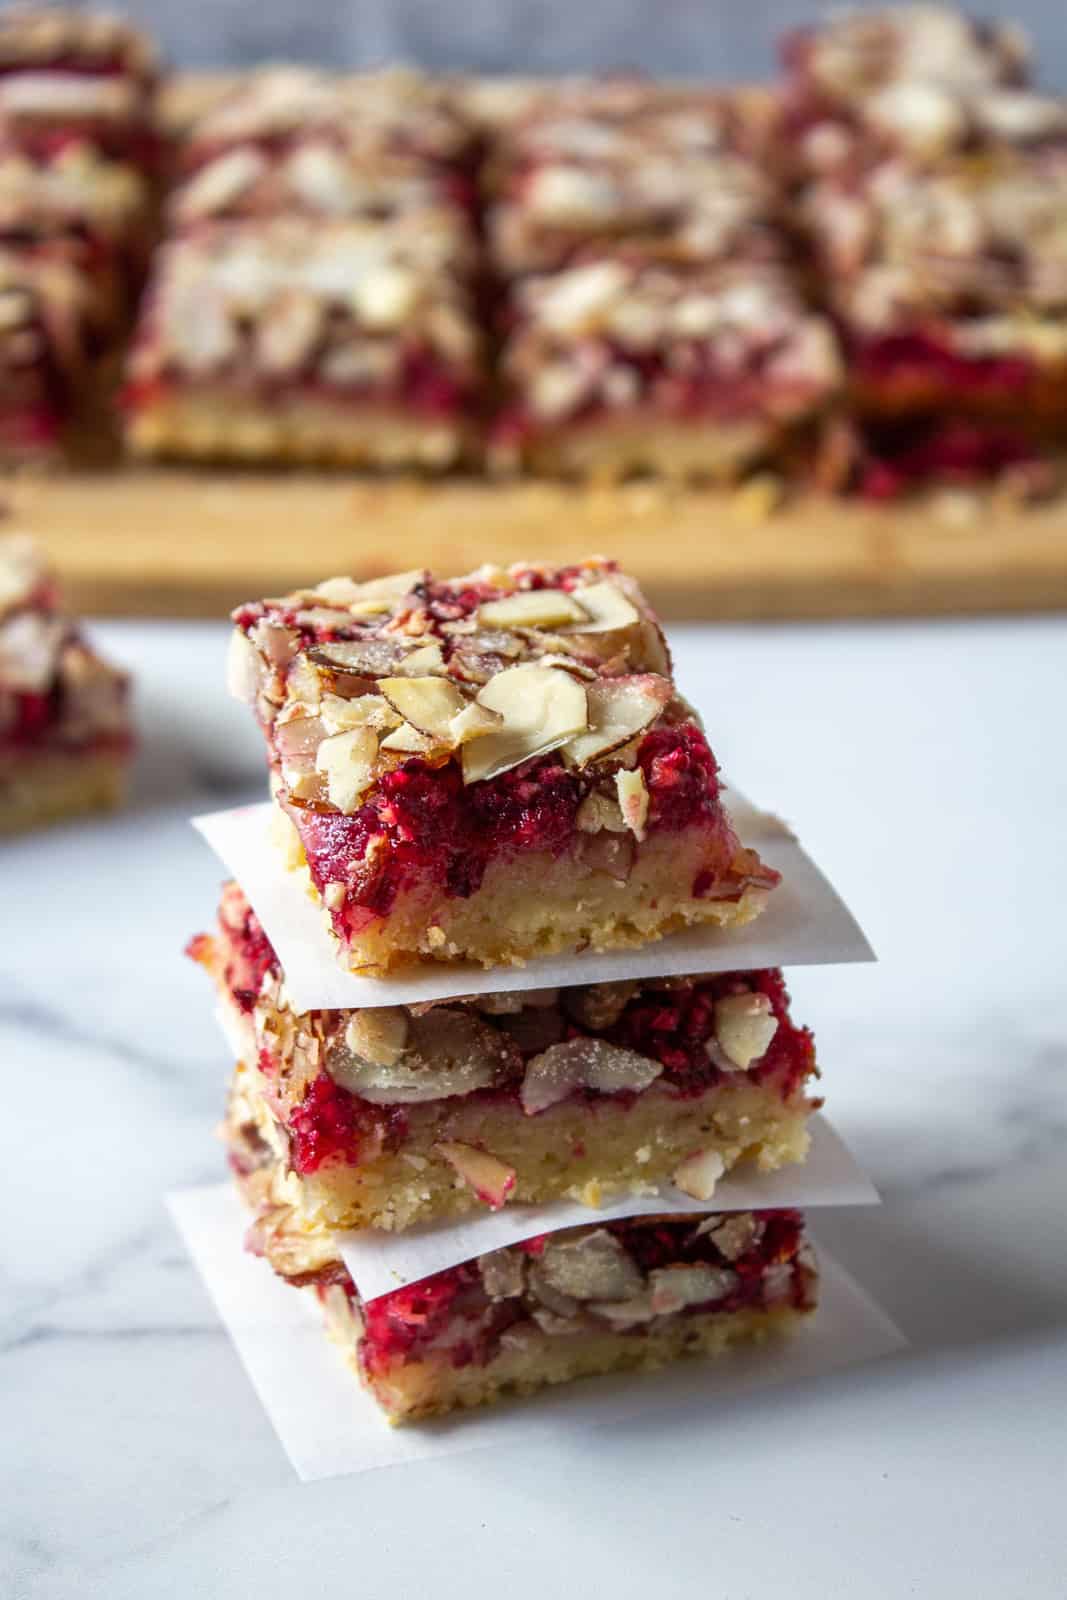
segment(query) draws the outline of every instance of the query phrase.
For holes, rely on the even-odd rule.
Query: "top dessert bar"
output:
[[[735,99],[723,95],[637,83],[610,81],[561,94],[536,106],[499,140],[489,164],[488,239],[497,270],[509,274],[557,268],[597,241],[623,241],[649,258],[706,262],[731,256],[767,260],[785,253],[785,237],[778,227],[776,189],[750,154],[757,142],[753,121]]]
[[[691,923],[741,924],[758,914],[778,876],[741,844],[719,796],[718,768],[695,713],[677,693],[662,632],[636,584],[609,562],[594,560],[561,568],[526,564],[443,581],[421,570],[363,584],[344,578],[237,609],[230,667],[232,691],[253,705],[264,732],[290,866],[306,869],[345,963],[354,971],[378,975],[419,957],[517,964],[540,953],[638,945]]]
[[[153,42],[119,16],[108,13],[45,7],[12,6],[0,14],[0,73],[40,71],[85,75],[124,77],[148,86],[154,83],[158,70],[158,60]]]

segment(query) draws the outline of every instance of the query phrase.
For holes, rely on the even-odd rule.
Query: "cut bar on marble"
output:
[[[237,1177],[242,1194],[256,1214],[245,1247],[264,1257],[276,1273],[318,1297],[329,1332],[391,1422],[413,1421],[478,1406],[592,1375],[659,1368],[680,1358],[717,1356],[737,1344],[787,1333],[816,1308],[818,1275],[800,1214],[793,1210],[619,1219],[532,1237],[364,1302],[328,1233],[314,1227],[298,1205],[280,1203],[259,1172]]]
[[[398,1229],[513,1203],[542,1204],[565,1196],[594,1206],[627,1193],[646,1195],[671,1182],[698,1201],[710,1199],[719,1176],[740,1164],[766,1172],[803,1160],[809,1147],[808,1118],[820,1102],[810,1094],[817,1067],[811,1033],[792,1022],[782,975],[771,971],[485,995],[448,1004],[297,1013],[288,1006],[283,974],[260,924],[235,884],[223,893],[217,932],[194,939],[190,952],[211,974],[239,1055],[224,1132],[235,1171],[265,1170],[279,1197],[299,1191],[305,1214],[328,1227]]]
[[[508,965],[557,951],[635,947],[691,924],[738,925],[757,916],[779,877],[740,842],[720,797],[717,765],[696,715],[675,688],[663,633],[634,581],[599,558],[562,568],[528,564],[444,580],[420,570],[362,584],[340,577],[285,597],[241,606],[234,614],[230,687],[253,707],[265,736],[278,811],[281,859],[309,879],[346,967],[377,975],[423,958]]]
[[[0,540],[0,833],[12,832],[82,813],[114,808],[123,798],[132,743],[126,677],[99,658],[83,638],[76,624],[62,614],[53,581],[33,544],[19,535]]]

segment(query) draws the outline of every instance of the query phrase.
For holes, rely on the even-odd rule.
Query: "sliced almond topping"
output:
[[[432,639],[409,652],[399,665],[399,670],[405,676],[417,676],[426,674],[443,673],[446,669],[440,644],[436,639]]]
[[[618,833],[626,833],[627,826],[617,801],[608,796],[603,795],[596,790],[591,790],[582,801],[578,809],[576,820],[580,831],[593,834],[603,831]]]
[[[478,621],[487,628],[554,627],[563,624],[588,624],[593,615],[565,591],[556,589],[542,589],[520,592],[480,605],[478,612]]]
[[[613,1234],[602,1227],[573,1236],[548,1240],[539,1259],[540,1274],[552,1288],[577,1300],[624,1301],[640,1293],[644,1287],[644,1278],[639,1268]]]
[[[567,763],[580,768],[619,749],[648,728],[659,716],[672,697],[673,689],[669,681],[655,674],[641,674],[615,678],[601,678],[587,688],[589,729],[566,744],[563,754]]]
[[[514,1190],[516,1182],[515,1170],[489,1153],[468,1144],[452,1141],[442,1141],[435,1144],[434,1149],[474,1191],[478,1198],[495,1210],[501,1208]]]
[[[587,698],[585,686],[565,671],[526,663],[499,672],[478,692],[477,703],[503,717],[503,726],[463,746],[463,780],[467,784],[497,776],[533,757],[550,752],[587,727]]]
[[[770,1000],[764,994],[744,993],[724,997],[716,1002],[714,1028],[717,1041],[725,1055],[739,1070],[744,1071],[765,1055],[779,1027]]]
[[[608,632],[630,627],[641,621],[640,614],[618,585],[608,580],[604,580],[573,590],[573,597],[590,616],[591,621],[567,630],[585,633]]]
[[[350,608],[358,615],[367,615],[391,610],[397,602],[412,591],[427,576],[423,570],[415,569],[406,572],[360,583],[348,577],[331,578],[317,585],[315,593],[328,602]]]
[[[451,748],[455,743],[450,724],[466,709],[467,699],[458,687],[446,678],[432,677],[394,677],[380,680],[379,687],[383,696],[405,721],[438,744]]]
[[[411,653],[411,645],[398,639],[369,638],[364,640],[342,640],[323,642],[312,647],[308,653],[311,661],[367,677],[391,676],[401,669],[406,657]]]
[[[639,843],[644,840],[649,807],[649,796],[642,769],[619,769],[615,778],[621,815]]]
[[[322,692],[319,670],[305,656],[298,656],[290,665],[286,680],[286,690],[291,701],[301,703],[317,710],[321,705]]]
[[[717,1183],[725,1170],[725,1164],[719,1151],[710,1149],[696,1152],[682,1161],[672,1176],[674,1184],[692,1198],[702,1201],[708,1201],[713,1197]]]
[[[325,777],[329,802],[347,816],[357,809],[362,797],[373,781],[378,742],[374,732],[367,728],[357,728],[323,739],[317,749],[315,761],[317,771]]]
[[[692,1305],[711,1304],[727,1298],[738,1285],[738,1275],[729,1269],[703,1264],[676,1264],[651,1270],[649,1277],[653,1308],[657,1314],[672,1314]]]
[[[232,697],[250,704],[254,704],[263,670],[260,656],[248,637],[239,629],[235,629],[230,638],[226,670],[228,691]]]
[[[373,1064],[385,1066],[393,1066],[404,1052],[409,1030],[409,1017],[403,1007],[389,1006],[370,1009],[361,1009],[353,1012],[345,1032],[345,1043],[353,1054]]]
[[[379,730],[389,730],[397,727],[401,719],[383,695],[367,694],[349,699],[333,694],[325,694],[322,699],[320,707],[320,716],[329,733],[335,733],[358,727],[368,727]]]
[[[523,1110],[528,1115],[534,1115],[565,1099],[579,1088],[606,1094],[644,1091],[663,1073],[662,1063],[596,1037],[570,1039],[551,1046],[528,1061],[520,1093]]]
[[[434,739],[407,723],[402,722],[397,728],[381,740],[380,749],[386,751],[405,754],[428,754],[436,748]]]
[[[284,758],[312,757],[328,734],[327,730],[320,717],[307,714],[307,708],[297,704],[286,708],[276,721],[274,727],[274,743],[280,755]]]
[[[452,741],[457,748],[472,739],[478,738],[503,727],[503,719],[499,713],[492,711],[472,700],[450,721],[449,728]]]
[[[511,1298],[522,1294],[524,1286],[524,1271],[525,1257],[521,1250],[502,1248],[478,1257],[478,1266],[484,1289],[491,1300],[498,1300]]]

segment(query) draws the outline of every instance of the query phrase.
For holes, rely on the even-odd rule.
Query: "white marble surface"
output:
[[[179,954],[186,937],[209,923],[219,870],[184,820],[192,811],[255,794],[260,772],[255,734],[220,693],[221,627],[101,625],[97,636],[139,673],[145,738],[133,808],[121,818],[1,847],[0,1006],[7,1116],[0,1340],[0,1594],[37,1597],[289,1596],[293,1592],[526,1599],[560,1590],[751,1600],[921,1596],[1061,1600],[1067,1584],[1063,1505],[1067,1384],[1067,1040],[1064,998],[1067,621],[678,631],[683,683],[704,706],[717,750],[737,782],[790,818],[852,902],[883,959],[877,968],[796,972],[795,1009],[818,1030],[830,1108],[885,1190],[884,1209],[835,1216],[823,1231],[914,1341],[909,1355],[796,1390],[770,1392],[667,1425],[651,1418],[535,1449],[489,1451],[298,1487],[164,1214],[163,1192],[221,1172],[212,1134],[225,1072],[205,979]]]

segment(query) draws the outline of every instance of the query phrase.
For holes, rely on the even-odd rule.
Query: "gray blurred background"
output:
[[[368,65],[401,60],[432,67],[527,72],[638,67],[657,73],[749,80],[768,78],[774,67],[773,40],[783,28],[808,19],[820,9],[801,0],[131,0],[111,0],[112,7],[149,26],[162,41],[170,60],[181,66],[243,65],[267,58],[303,59],[337,67]],[[1018,0],[1002,12],[1016,17],[1033,35],[1038,76],[1046,85],[1067,87],[1067,0]]]

